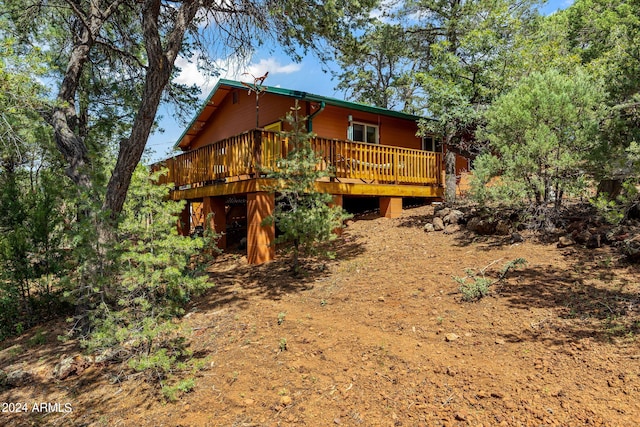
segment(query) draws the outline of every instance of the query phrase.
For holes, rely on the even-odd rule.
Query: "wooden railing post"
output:
[[[252,155],[253,159],[253,172],[258,178],[263,165],[262,162],[262,131],[256,128],[253,132],[253,151]]]
[[[399,152],[397,149],[393,154],[394,179],[396,185],[399,181]]]

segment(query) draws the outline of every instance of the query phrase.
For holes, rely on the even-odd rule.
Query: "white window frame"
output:
[[[380,136],[379,125],[374,125],[369,123],[352,121],[350,124],[348,131],[348,139],[355,142],[361,142],[375,144],[379,144]],[[363,132],[364,139],[367,139],[367,128],[375,128],[375,141],[356,141],[354,138],[354,125],[360,125],[364,127]]]

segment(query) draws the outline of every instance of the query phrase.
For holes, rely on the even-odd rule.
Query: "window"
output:
[[[438,140],[432,136],[422,137],[422,149],[426,151],[442,152],[442,146],[441,141]]]
[[[379,126],[353,122],[350,127],[349,131],[348,139],[355,141],[362,142],[378,144],[379,140]]]

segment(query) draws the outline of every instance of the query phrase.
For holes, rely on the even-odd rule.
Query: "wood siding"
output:
[[[247,94],[247,90],[234,89],[227,94],[220,104],[216,112],[207,122],[203,129],[190,145],[189,151],[242,133],[250,129],[256,128],[256,100],[255,93]],[[266,93],[260,96],[259,107],[259,128],[284,118],[294,104],[294,99]],[[237,103],[233,104],[233,92],[237,92]]]
[[[415,121],[379,115],[333,106],[327,106],[324,111],[318,114],[313,120],[313,132],[324,138],[347,140],[347,130],[349,125],[348,116],[351,115],[354,122],[364,123],[379,126],[379,144],[384,145],[410,148],[413,149],[422,149],[421,138],[416,136],[418,129]]]
[[[347,140],[348,116],[352,115],[353,121],[379,126],[379,144],[384,145],[402,147],[420,150],[422,146],[420,138],[416,136],[418,128],[415,121],[369,113],[330,105],[326,106],[323,111],[318,113],[319,104],[301,100],[299,104],[301,117],[317,113],[312,120],[312,131],[321,138]],[[188,149],[192,150],[237,135],[250,129],[256,128],[256,100],[254,92],[247,94],[248,90],[233,89],[222,99],[216,111],[203,126],[202,130],[193,140]],[[283,119],[295,104],[295,99],[265,92],[260,98],[259,105],[259,128]],[[237,103],[233,103],[233,92],[237,92]]]

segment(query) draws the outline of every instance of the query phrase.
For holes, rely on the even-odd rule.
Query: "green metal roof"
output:
[[[410,120],[416,120],[423,119],[424,117],[360,103],[345,101],[334,98],[317,95],[302,91],[293,90],[264,85],[264,92],[293,98],[301,100],[322,103],[330,105],[370,113]],[[204,104],[176,142],[174,146],[176,149],[185,137],[192,129],[197,122],[202,122],[198,120],[210,103],[215,94],[223,87],[246,90],[247,88],[242,82],[225,79],[220,79],[208,96]]]

